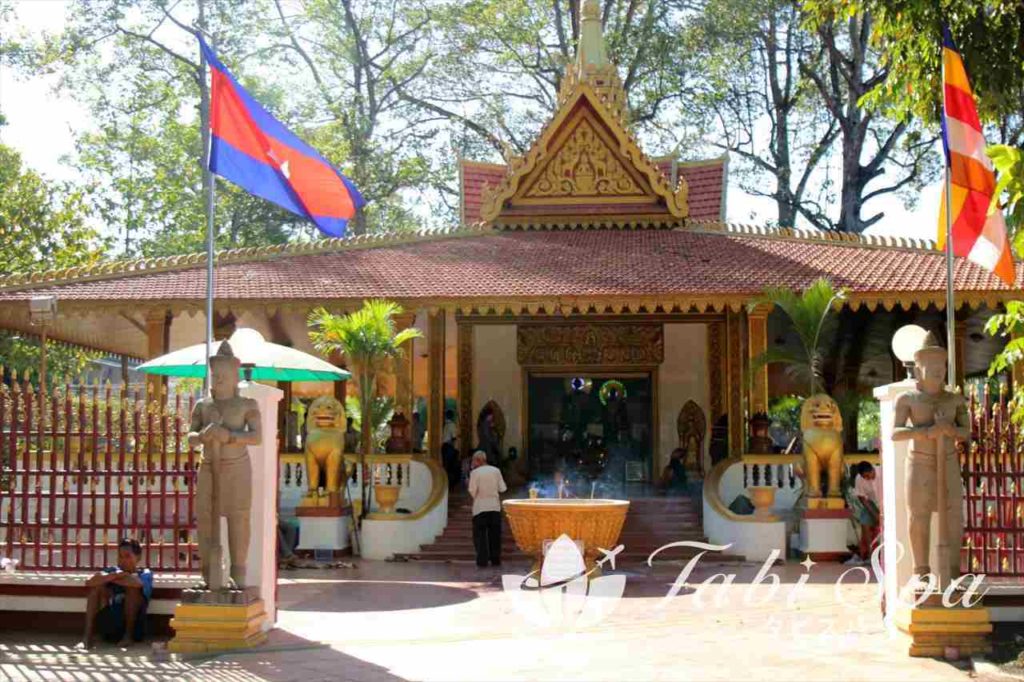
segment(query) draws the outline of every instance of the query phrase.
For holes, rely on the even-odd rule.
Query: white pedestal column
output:
[[[334,551],[343,550],[349,547],[349,536],[350,512],[346,509],[344,514],[311,516],[303,514],[301,507],[297,512],[297,517],[300,525],[298,550],[330,550]]]
[[[262,440],[260,446],[250,446],[249,451],[252,469],[252,483],[251,538],[247,562],[247,573],[246,580],[249,585],[258,586],[267,616],[264,622],[264,629],[270,629],[276,621],[277,537],[277,497],[278,463],[277,412],[283,392],[276,388],[257,383],[243,382],[240,386],[240,395],[254,399],[259,403],[262,425]]]
[[[824,562],[845,560],[850,554],[847,544],[847,531],[849,524],[849,511],[844,510],[807,510],[800,522],[800,551],[804,554],[810,556],[812,560]]]
[[[909,452],[909,441],[893,441],[894,417],[894,403],[899,395],[916,387],[914,380],[905,380],[900,382],[878,387],[873,392],[880,403],[881,463],[883,490],[882,508],[883,516],[883,543],[884,589],[886,608],[885,621],[888,628],[895,629],[893,618],[900,600],[900,590],[910,582],[913,569],[910,553],[909,526],[905,495],[906,483],[906,463]]]

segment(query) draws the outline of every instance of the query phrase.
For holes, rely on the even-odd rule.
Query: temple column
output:
[[[457,320],[457,348],[459,427],[459,448],[463,454],[470,453],[473,446],[474,436],[473,432],[475,421],[473,411],[473,399],[474,327],[472,323],[464,320]]]
[[[746,349],[746,318],[745,311],[726,310],[726,357],[727,379],[726,406],[728,417],[728,440],[730,457],[741,454],[746,451],[745,422],[745,361],[748,356]]]
[[[173,316],[169,310],[162,309],[148,311],[145,318],[145,327],[147,339],[147,360],[153,359],[169,352],[170,338],[170,327]],[[167,377],[158,375],[148,375],[146,379],[146,391],[147,401],[156,400],[162,395],[166,395],[167,383]]]
[[[411,423],[414,406],[413,388],[414,384],[414,342],[410,340],[402,346],[403,354],[395,361],[396,395],[395,410],[405,416]],[[407,312],[394,317],[397,333],[410,328],[414,325],[416,316],[414,312]]]
[[[445,346],[445,335],[446,315],[444,309],[429,313],[428,328],[428,373],[429,393],[428,416],[429,454],[439,460],[441,455],[441,440],[444,422],[445,398],[444,394]]]
[[[747,316],[748,362],[761,355],[767,350],[767,319],[770,308],[765,305],[760,305],[752,310],[748,310]],[[768,368],[765,364],[757,372],[752,372],[750,377],[748,403],[750,414],[761,413],[768,413]]]
[[[966,367],[967,320],[957,317],[954,326],[955,352],[956,373],[955,382],[956,386],[963,388],[965,383]]]

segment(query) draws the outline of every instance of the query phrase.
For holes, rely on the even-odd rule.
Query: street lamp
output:
[[[902,327],[894,334],[891,344],[893,353],[903,364],[907,372],[907,379],[912,379],[912,372],[914,365],[914,355],[923,345],[928,331],[917,325],[909,324]]]
[[[40,392],[45,391],[46,384],[47,352],[47,338],[48,326],[55,320],[57,312],[57,300],[55,296],[34,296],[29,301],[29,317],[31,325],[40,327],[40,336],[41,340],[40,349],[39,376]]]

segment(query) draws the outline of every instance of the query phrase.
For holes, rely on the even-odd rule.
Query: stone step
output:
[[[399,555],[402,558],[414,560],[437,561],[475,561],[475,555],[473,548],[463,550],[450,550],[441,551],[424,549],[417,552]],[[661,552],[654,561],[683,561],[693,558],[698,551],[688,548],[675,548]],[[650,555],[650,551],[629,551],[625,549],[616,556],[617,567],[624,564],[645,564]],[[737,562],[745,560],[741,556],[729,554],[715,553],[713,557],[709,557],[707,561],[722,562]],[[502,560],[513,561],[530,560],[526,555],[518,551],[506,551],[503,547]]]

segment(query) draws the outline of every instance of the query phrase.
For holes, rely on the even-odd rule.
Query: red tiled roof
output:
[[[724,198],[725,158],[678,164],[678,174],[687,181],[689,192],[688,196],[689,218],[693,220],[719,220],[724,217],[723,204]],[[484,186],[496,187],[505,176],[507,167],[502,165],[462,161],[462,193],[465,224],[474,224],[480,221],[480,211]],[[613,215],[634,212],[637,207],[630,205],[595,204],[591,205],[567,205],[563,207],[549,207],[545,210],[553,215],[563,214],[594,215],[608,214]],[[654,164],[669,181],[672,176],[672,159],[658,159]],[[526,214],[530,211],[505,210],[508,215]]]
[[[462,178],[463,224],[475,224],[481,221],[480,213],[482,204],[482,197],[485,187],[493,188],[497,186],[506,175],[507,167],[503,165],[461,161]]]
[[[878,247],[851,242],[720,232],[709,230],[611,230],[462,232],[432,239],[358,248],[326,246],[324,252],[301,255],[281,254],[246,259],[228,254],[217,268],[215,297],[222,301],[305,300],[356,299],[384,297],[405,301],[424,300],[590,297],[755,295],[771,284],[801,289],[822,275],[855,293],[940,292],[945,286],[944,257],[938,252],[915,249]],[[102,279],[36,285],[20,289],[0,287],[0,302],[25,299],[45,291],[64,301],[122,301],[199,300],[205,295],[205,273],[201,262],[165,271],[104,275]],[[974,264],[959,258],[956,267],[956,288],[963,291],[1007,290],[998,280]],[[1018,288],[1022,283],[1022,269],[1018,269]]]
[[[720,220],[725,219],[724,203],[725,197],[725,158],[704,163],[696,164],[681,164],[678,169],[679,174],[686,180],[689,190],[688,197],[689,217],[693,220]]]

